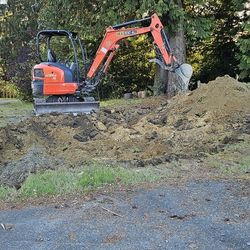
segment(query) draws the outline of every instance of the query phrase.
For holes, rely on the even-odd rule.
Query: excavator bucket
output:
[[[175,73],[180,77],[182,81],[182,85],[185,86],[183,89],[187,89],[187,87],[192,76],[193,72],[192,66],[188,64],[185,63],[180,65],[176,68],[175,67],[174,73]],[[156,58],[152,58],[154,59],[150,59],[149,62],[152,62],[158,64],[162,69],[166,70],[170,70],[173,71],[168,67],[166,67],[164,63],[160,60]]]
[[[178,68],[176,68],[174,72],[180,77],[182,81],[184,86],[185,86],[187,87],[183,89],[187,89],[188,85],[193,73],[193,70],[191,65],[184,63],[185,64],[181,64]]]
[[[99,102],[95,101],[90,102],[84,101],[86,102],[63,102],[45,103],[47,102],[41,103],[34,103],[34,111],[36,115],[52,113],[84,113],[88,114],[93,111],[99,110]]]

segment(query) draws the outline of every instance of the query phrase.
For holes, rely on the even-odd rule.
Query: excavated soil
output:
[[[97,112],[89,115],[47,115],[29,118],[16,125],[12,124],[0,129],[0,183],[18,188],[29,174],[44,169],[54,169],[64,166],[74,168],[85,164],[90,161],[98,161],[113,164],[119,163],[129,167],[133,166],[142,167],[146,165],[156,165],[178,159],[202,157],[208,153],[219,152],[226,144],[244,140],[250,140],[250,90],[246,84],[240,83],[226,75],[204,85],[195,91],[178,95],[169,100],[164,97],[146,99],[143,104],[124,107],[104,108]]]

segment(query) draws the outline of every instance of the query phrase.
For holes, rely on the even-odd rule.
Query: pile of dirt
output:
[[[142,167],[146,165],[157,165],[175,159],[201,157],[208,153],[221,151],[226,144],[249,139],[250,107],[250,90],[246,84],[239,83],[235,79],[225,76],[209,83],[192,92],[178,95],[168,101],[165,97],[147,98],[143,104],[124,107],[106,108],[90,115],[46,115],[27,119],[16,125],[10,125],[0,129],[0,184],[19,187],[29,173],[38,171],[42,169],[55,168],[63,166],[70,167],[78,167],[90,161],[97,161],[122,164],[126,166],[135,166]]]

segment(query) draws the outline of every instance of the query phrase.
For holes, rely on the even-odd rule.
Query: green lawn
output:
[[[0,127],[6,126],[9,123],[13,123],[17,122],[26,117],[28,117],[32,115],[32,111],[33,107],[32,103],[28,102],[24,102],[19,100],[11,99],[2,99],[1,97],[0,102]]]

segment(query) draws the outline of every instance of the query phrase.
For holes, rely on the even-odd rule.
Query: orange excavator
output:
[[[104,37],[97,51],[92,64],[88,68],[86,50],[76,33],[63,30],[43,30],[37,33],[37,52],[40,62],[32,68],[32,88],[34,100],[34,110],[36,114],[56,112],[63,113],[88,113],[99,108],[99,102],[94,99],[91,95],[98,85],[103,74],[107,72],[108,67],[119,47],[119,42],[124,39],[148,33],[152,35],[157,58],[149,60],[158,64],[164,69],[171,71],[177,74],[180,78],[183,84],[187,85],[192,75],[192,67],[188,64],[179,64],[178,60],[173,54],[163,26],[157,14],[153,14],[152,16],[108,27]],[[70,41],[71,46],[73,49],[73,54],[64,61],[57,59],[52,47],[52,41],[55,37],[63,37]],[[46,41],[46,46],[41,47],[41,40]],[[134,27],[135,24],[145,24],[141,27]],[[46,48],[46,59],[43,58],[42,53],[43,55]],[[144,26],[148,22],[150,26]]]

